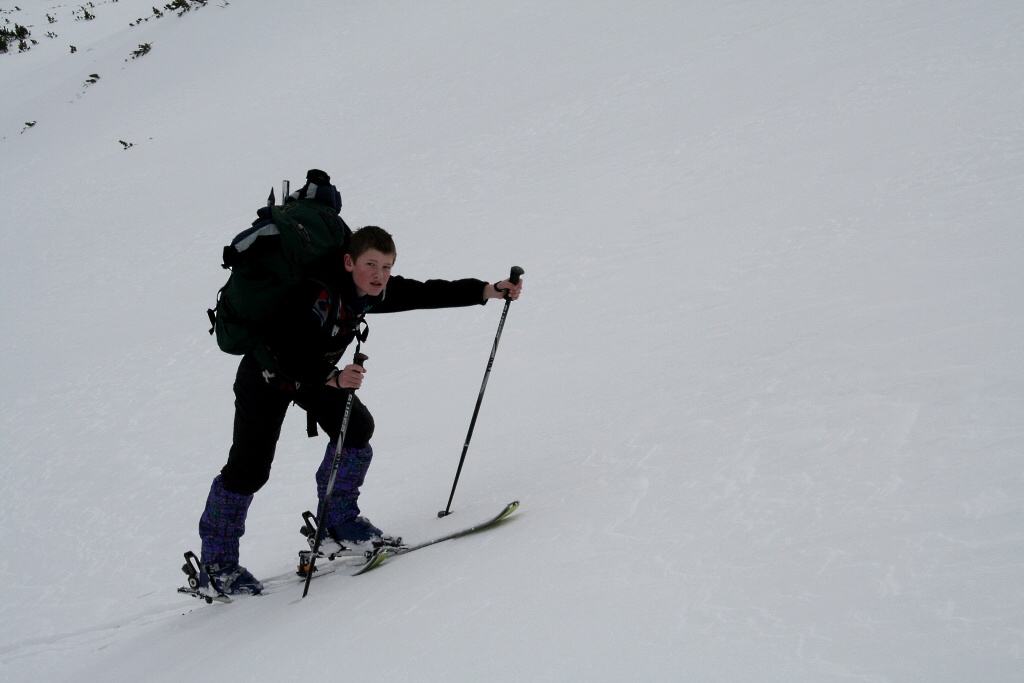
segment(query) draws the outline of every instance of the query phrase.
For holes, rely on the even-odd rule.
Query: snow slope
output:
[[[5,389],[0,414],[0,680],[296,680],[310,675],[396,681],[1019,681],[1024,655],[1024,199],[1024,7],[1017,2],[548,2],[482,3],[225,2],[128,26],[151,13],[152,2],[95,2],[92,21],[74,20],[81,6],[2,2],[0,19],[28,25],[40,43],[24,54],[0,55],[0,363]],[[413,277],[504,277],[513,263],[526,268],[524,298],[512,306],[451,518],[435,518],[445,504],[501,307],[372,318],[364,399],[377,417],[376,459],[363,493],[363,509],[376,523],[416,541],[475,520],[517,497],[523,508],[499,529],[412,554],[363,577],[324,576],[300,602],[301,585],[223,607],[176,596],[182,551],[198,548],[197,517],[230,443],[232,359],[215,350],[204,315],[224,277],[218,252],[285,176],[297,183],[312,166],[326,168],[341,189],[350,225],[381,224],[399,239],[398,272]],[[299,513],[315,504],[312,477],[324,445],[307,441],[298,410],[286,423],[271,481],[255,499],[243,545],[243,563],[263,578],[287,573],[301,544]]]

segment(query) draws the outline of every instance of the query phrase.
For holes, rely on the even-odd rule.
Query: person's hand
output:
[[[521,278],[518,283],[514,284],[508,279],[489,285],[485,286],[484,299],[503,298],[514,301],[518,299],[521,293],[523,285],[523,281]]]
[[[349,364],[330,378],[327,383],[330,386],[341,389],[360,389],[366,370],[361,366],[353,364]]]

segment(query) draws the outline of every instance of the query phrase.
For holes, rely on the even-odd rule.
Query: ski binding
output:
[[[367,548],[350,548],[338,543],[328,536],[320,538],[320,547],[316,554],[316,559],[326,558],[329,562],[342,558],[361,558],[365,562],[357,569],[356,574],[366,571],[383,561],[382,551],[404,547],[401,537],[384,536],[383,540],[373,542],[372,546]],[[313,561],[313,550],[315,546],[318,524],[316,517],[311,511],[307,511],[302,514],[304,524],[299,531],[306,538],[309,550],[299,550],[299,560],[296,572],[298,576],[304,578],[312,564],[314,573],[319,571]]]
[[[209,604],[215,602],[228,603],[233,602],[231,598],[211,587],[209,592],[203,590],[200,586],[200,564],[198,558],[193,551],[188,551],[184,555],[186,561],[182,568],[187,577],[187,586],[177,588],[178,593],[190,595],[195,598],[204,600]]]

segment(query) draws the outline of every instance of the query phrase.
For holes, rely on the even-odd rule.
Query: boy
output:
[[[334,254],[312,271],[318,274],[291,288],[261,334],[261,346],[241,359],[234,384],[235,408],[233,439],[227,463],[213,482],[199,526],[202,545],[200,585],[203,590],[231,594],[262,592],[262,584],[239,563],[239,540],[243,533],[247,511],[255,493],[267,482],[286,409],[294,402],[331,438],[316,478],[321,509],[348,393],[361,387],[366,370],[352,363],[339,370],[336,365],[352,341],[365,339],[364,314],[484,304],[494,298],[518,299],[523,285],[505,280],[492,285],[476,279],[418,281],[391,275],[397,252],[392,236],[377,226],[368,226],[355,232],[344,257]],[[384,533],[359,514],[358,495],[373,454],[369,442],[375,426],[371,414],[355,395],[329,509],[322,510],[318,522],[325,530],[324,542],[357,549],[385,540]],[[340,211],[337,193],[326,174],[310,172],[308,184],[294,196],[314,199]]]

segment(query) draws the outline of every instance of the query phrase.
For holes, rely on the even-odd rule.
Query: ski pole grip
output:
[[[509,281],[513,284],[519,284],[520,278],[524,273],[524,269],[518,266],[514,266],[511,268]]]
[[[368,356],[360,352],[354,354],[353,360],[353,364],[358,365],[361,367],[364,366],[365,362],[368,358]]]

